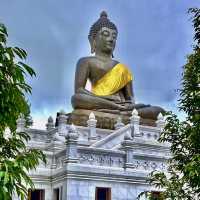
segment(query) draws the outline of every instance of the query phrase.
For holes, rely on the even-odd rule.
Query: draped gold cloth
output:
[[[94,95],[102,96],[111,95],[117,92],[125,86],[132,80],[133,80],[133,77],[131,73],[127,67],[123,64],[121,63],[119,63],[116,65],[101,78],[93,85],[92,86],[92,93],[96,94]]]

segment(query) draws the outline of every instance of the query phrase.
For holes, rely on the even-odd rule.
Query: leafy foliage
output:
[[[164,197],[163,193],[159,192],[151,191],[143,191],[145,192],[141,192],[137,198],[139,200],[142,198],[142,200],[145,196],[145,199],[152,200],[165,200]]]
[[[193,53],[187,57],[187,62],[183,68],[182,89],[180,89],[179,110],[185,112],[187,116],[185,121],[180,121],[176,115],[172,113],[168,113],[167,118],[167,123],[164,130],[161,135],[159,141],[162,142],[171,142],[171,149],[172,157],[169,161],[168,172],[167,174],[160,172],[155,171],[151,174],[150,181],[152,184],[163,189],[162,193],[163,199],[184,200],[192,200],[196,198],[200,199],[200,9],[196,8],[193,8],[188,11],[193,15],[192,20],[195,32],[194,39],[196,43],[193,50]],[[161,197],[156,199],[162,199]]]
[[[7,40],[8,34],[6,28],[3,24],[0,24],[0,200],[10,200],[14,192],[23,200],[27,194],[27,188],[29,187],[33,188],[34,186],[31,179],[27,174],[28,171],[36,168],[40,161],[41,160],[45,162],[45,158],[44,154],[40,151],[35,149],[29,149],[26,147],[26,143],[30,138],[27,133],[23,132],[16,132],[16,122],[19,116],[23,114],[28,118],[30,113],[29,106],[25,97],[25,93],[31,93],[31,88],[26,82],[25,77],[26,75],[35,76],[35,72],[32,68],[21,61],[27,58],[27,52],[20,48],[16,47],[7,47]],[[9,129],[10,131],[9,135],[4,134],[6,129]],[[29,125],[29,122],[26,123]]]

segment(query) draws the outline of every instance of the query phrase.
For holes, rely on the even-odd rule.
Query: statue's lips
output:
[[[112,43],[106,43],[106,46],[110,48],[113,48],[114,46],[114,44]]]
[[[108,42],[105,44],[113,46],[114,43],[112,42]]]

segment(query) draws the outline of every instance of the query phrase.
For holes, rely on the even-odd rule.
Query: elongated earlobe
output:
[[[96,44],[95,40],[93,40],[91,46],[91,52],[92,54],[95,53],[96,48]]]
[[[91,48],[91,52],[92,54],[95,53],[96,48],[96,44],[95,40],[91,37],[87,38],[89,39],[90,46]]]

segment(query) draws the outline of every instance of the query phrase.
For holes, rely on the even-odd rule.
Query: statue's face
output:
[[[95,39],[96,46],[94,47],[96,47],[96,51],[99,51],[104,52],[109,54],[112,53],[115,47],[117,37],[117,33],[116,30],[113,30],[109,28],[105,27],[103,27],[98,33]]]

